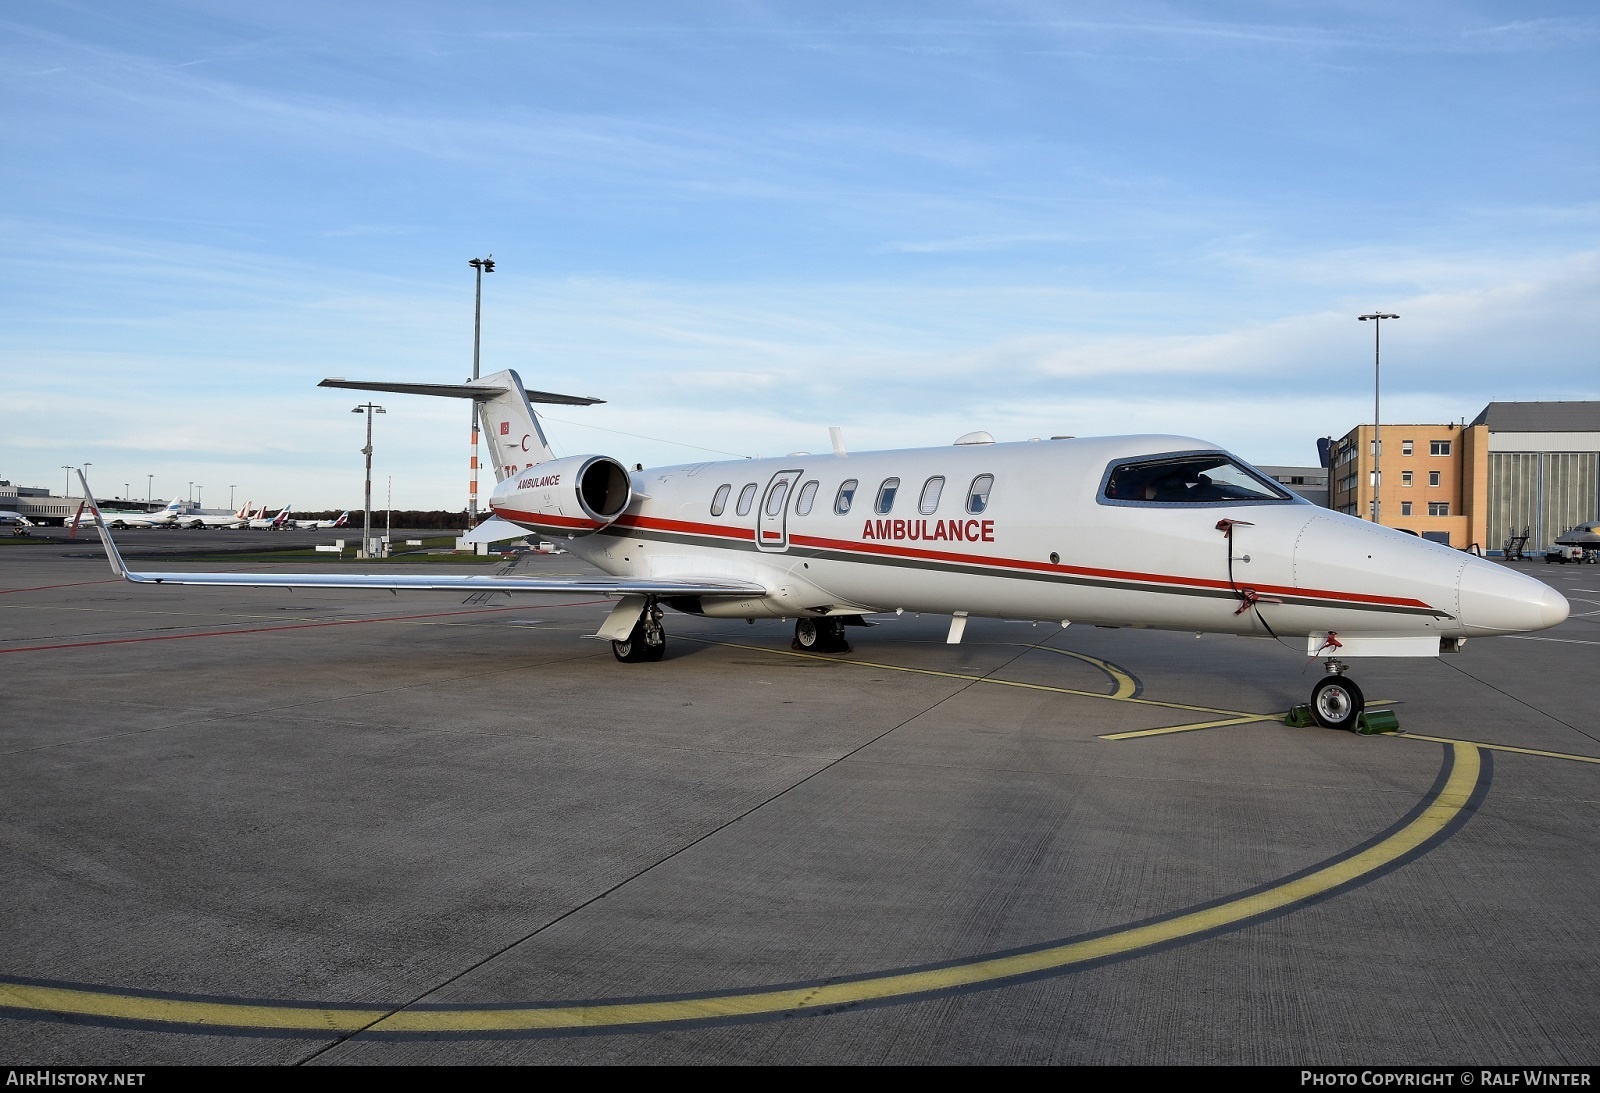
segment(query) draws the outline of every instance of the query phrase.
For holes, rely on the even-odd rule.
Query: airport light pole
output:
[[[153,499],[153,475],[147,475],[147,503],[151,503]]]
[[[73,468],[69,465],[62,465],[62,469],[66,472],[66,487],[63,495],[64,499],[70,497],[70,489],[71,473]]]
[[[372,425],[373,415],[385,413],[384,408],[370,402],[356,407],[351,412],[366,414],[366,442],[362,451],[365,461],[363,539],[358,557],[364,559],[370,557],[371,497],[371,479],[373,447],[372,442]]]
[[[1374,457],[1373,486],[1370,517],[1373,523],[1381,523],[1381,502],[1380,497],[1381,479],[1380,378],[1381,320],[1399,318],[1398,314],[1374,312],[1358,316],[1358,321],[1373,321],[1375,337],[1374,376],[1374,432],[1373,449]]]
[[[234,504],[236,485],[230,484],[230,495],[229,508],[230,512],[236,511]]]
[[[476,270],[476,281],[472,378],[475,382],[480,377],[480,346],[482,281],[483,273],[494,273],[495,263],[491,255],[486,258],[473,258],[468,264]],[[471,407],[471,448],[468,511],[468,531],[476,523],[478,508],[479,427],[480,423],[478,405],[475,400]]]
[[[197,509],[203,508],[203,504],[201,498],[201,493],[204,487],[197,484],[195,488],[195,493],[194,504]]]

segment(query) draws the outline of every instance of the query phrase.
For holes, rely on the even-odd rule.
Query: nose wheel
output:
[[[797,619],[792,648],[800,651],[830,653],[849,652],[851,647],[844,636],[843,622],[836,618],[806,618]]]
[[[1344,675],[1344,665],[1336,661],[1329,661],[1331,673],[1319,681],[1312,690],[1310,705],[1312,716],[1319,725],[1333,729],[1353,729],[1364,708],[1364,697],[1360,688]]]

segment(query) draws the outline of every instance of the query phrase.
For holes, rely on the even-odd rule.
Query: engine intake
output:
[[[500,484],[491,508],[509,519],[538,524],[572,535],[588,535],[609,525],[627,509],[633,495],[629,473],[621,463],[609,456],[575,456],[544,462],[518,472]]]

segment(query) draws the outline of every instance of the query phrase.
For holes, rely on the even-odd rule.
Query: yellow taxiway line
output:
[[[1132,677],[1113,664],[1085,654],[1039,646],[1023,646],[1026,648],[1057,653],[1079,659],[1104,671],[1112,678],[1117,688],[1111,694],[962,673],[851,659],[845,660],[833,656],[693,638],[689,640],[736,649],[858,667],[878,669],[1008,687],[1085,697],[1224,716],[1230,718],[1254,718],[1271,716],[1132,696],[1137,684]]]
[[[1450,769],[1443,786],[1403,825],[1371,846],[1279,883],[1201,908],[1089,938],[1050,943],[1030,950],[981,956],[934,968],[900,970],[768,990],[735,990],[675,999],[461,1007],[416,1006],[396,1011],[373,1008],[194,1000],[0,980],[0,1008],[16,1012],[254,1032],[346,1034],[359,1033],[400,1037],[556,1033],[804,1014],[969,988],[988,987],[1171,944],[1284,910],[1352,883],[1422,849],[1459,818],[1483,776],[1480,753],[1472,744],[1446,743]]]
[[[1594,764],[1600,764],[1600,757],[1488,743],[1480,741],[1453,739],[1406,732],[1393,734],[1396,738],[1426,741],[1460,746],[1464,745],[1486,750]]]

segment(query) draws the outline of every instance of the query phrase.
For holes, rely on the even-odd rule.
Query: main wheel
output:
[[[822,651],[823,643],[823,631],[818,619],[806,617],[797,620],[795,628],[795,635],[792,647],[797,650],[804,651]]]
[[[627,639],[612,642],[613,655],[619,661],[625,663],[653,662],[662,660],[665,650],[665,632],[659,621],[650,618],[648,612],[635,626]]]
[[[1359,687],[1346,677],[1339,675],[1329,675],[1318,682],[1313,689],[1310,705],[1314,719],[1324,727],[1334,729],[1353,729],[1364,707],[1364,697]]]
[[[844,636],[844,627],[840,620],[833,618],[807,618],[797,619],[792,648],[800,651],[830,653],[850,652],[850,647]]]

